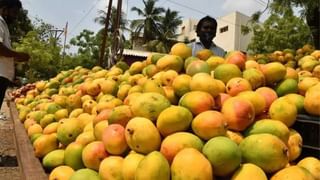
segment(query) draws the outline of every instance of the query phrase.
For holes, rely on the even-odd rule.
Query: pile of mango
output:
[[[319,157],[301,157],[303,138],[293,127],[298,114],[306,114],[320,118],[320,50],[316,50],[308,45],[296,51],[289,50],[279,51],[266,55],[245,56],[241,51],[231,51],[224,57],[218,57],[208,50],[201,50],[195,56],[191,56],[191,50],[186,44],[178,43],[171,47],[170,54],[151,53],[144,61],[137,61],[130,65],[120,62],[108,70],[98,66],[89,69],[80,67],[60,72],[57,76],[46,81],[35,82],[35,88],[28,91],[26,95],[15,99],[16,106],[19,112],[19,118],[23,124],[34,148],[35,156],[39,158],[49,175],[49,179],[69,179],[74,180],[85,179],[162,180],[221,179],[244,180],[250,179],[259,180],[320,179],[320,164]]]

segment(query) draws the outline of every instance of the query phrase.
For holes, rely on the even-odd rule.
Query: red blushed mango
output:
[[[243,78],[237,77],[230,79],[226,85],[226,91],[229,95],[234,96],[235,96],[241,92],[245,91],[249,91],[252,90],[251,83],[250,85],[249,81]]]
[[[179,101],[179,105],[185,107],[191,111],[193,115],[196,115],[202,112],[213,109],[214,105],[214,100],[212,96],[209,93],[201,91],[191,91],[182,96],[180,100]]]
[[[111,154],[116,155],[120,155],[124,153],[127,150],[128,146],[125,139],[125,130],[123,126],[119,124],[111,124],[105,129],[102,135],[102,141],[104,145],[106,151]]]
[[[193,119],[192,124],[192,129],[195,134],[201,138],[205,140],[208,140],[214,137],[219,136],[223,136],[225,135],[227,130],[226,127],[226,120],[224,116],[220,112],[216,111],[206,111],[199,114]]]
[[[226,58],[225,58],[227,63],[231,64],[235,64],[236,65],[242,70],[245,68],[246,56],[246,55],[239,51],[233,51],[229,52],[226,56]]]
[[[255,111],[254,107],[251,102],[245,99],[238,97],[232,97],[228,99],[227,99],[223,105],[221,111],[224,116],[225,116],[227,124],[228,124],[228,129],[234,130],[237,131],[241,131],[245,129],[254,121],[255,115]]]
[[[85,146],[82,152],[82,158],[84,165],[88,168],[98,171],[101,161],[108,156],[107,152],[105,150],[103,142],[99,141],[95,141]]]
[[[255,90],[255,91],[264,97],[265,101],[266,101],[265,106],[266,104],[265,109],[264,113],[265,111],[266,113],[269,109],[269,108],[273,101],[274,101],[278,98],[277,94],[272,88],[266,87],[261,87]]]
[[[110,117],[112,110],[113,109],[106,109],[102,110],[94,119],[93,122],[93,126],[94,126],[98,123],[105,120],[108,120],[109,116]]]
[[[161,144],[160,152],[164,155],[167,160],[168,160],[169,164],[171,164],[174,158],[178,152],[185,148],[192,148],[197,149],[200,153],[204,145],[203,142],[199,137],[194,134],[187,132],[177,132],[165,137]]]
[[[213,109],[220,110],[223,104],[227,99],[231,97],[229,94],[223,93],[219,93],[219,95],[214,98],[215,102],[215,108]]]
[[[186,70],[186,74],[190,75],[191,76],[192,76],[198,73],[205,73],[209,74],[210,72],[210,68],[207,62],[205,61],[200,60],[196,60],[192,62],[188,65],[188,66]]]

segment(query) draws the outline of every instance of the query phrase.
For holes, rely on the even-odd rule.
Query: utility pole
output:
[[[105,26],[104,30],[103,35],[102,43],[100,49],[100,53],[98,65],[101,66],[103,66],[103,62],[105,54],[106,41],[108,33],[108,29],[109,25],[110,17],[112,6],[112,0],[109,0],[109,3],[106,17]]]
[[[67,21],[64,29],[64,41],[63,45],[62,60],[60,66],[62,67],[65,56],[65,49],[67,36],[68,28],[68,23]]]
[[[113,46],[112,51],[113,49],[111,60],[110,66],[114,64],[112,63],[115,63],[117,56],[118,50],[119,50],[121,46],[120,42],[121,43],[120,25],[120,24],[122,9],[122,0],[118,0],[117,9],[116,19],[115,26],[113,34]],[[120,54],[122,54],[121,52]]]
[[[51,34],[51,38],[52,36],[55,40],[54,45],[55,47],[57,43],[57,41],[63,33],[65,31],[62,29],[56,29],[58,28],[49,30]]]

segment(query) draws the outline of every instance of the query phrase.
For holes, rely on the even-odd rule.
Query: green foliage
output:
[[[52,25],[45,22],[42,19],[36,18],[35,19],[33,22],[34,26],[34,31],[37,32],[39,39],[44,40],[42,41],[46,41],[50,39],[51,37],[52,39],[52,31],[50,31],[56,28]],[[59,43],[58,41],[57,43]]]
[[[132,21],[131,25],[133,37],[138,36],[143,32],[143,37],[145,42],[147,42],[151,40],[157,39],[158,35],[158,28],[157,23],[159,22],[161,15],[165,10],[164,9],[160,7],[156,7],[155,4],[158,0],[143,0],[144,6],[144,8],[142,9],[135,7],[131,7],[131,11],[137,12],[138,15],[143,17],[141,19],[137,19]]]
[[[108,33],[109,32],[114,32],[115,28],[116,20],[117,19],[116,15],[117,13],[117,9],[114,7],[112,7],[111,12],[111,17],[109,21]],[[94,19],[94,21],[99,23],[100,25],[105,26],[106,21],[106,17],[107,13],[106,11],[101,10],[97,12],[101,15]],[[126,26],[128,22],[125,19],[121,18],[120,21],[120,29],[126,30],[127,29]],[[121,13],[121,17],[124,17],[125,14],[122,11]]]
[[[99,58],[99,53],[100,47],[102,40],[101,35],[102,37],[102,30],[96,34],[94,32],[84,29],[79,35],[74,38],[70,39],[70,44],[78,47],[78,56],[76,57],[77,61],[83,63],[83,65],[81,66],[88,68],[92,67],[97,64],[97,62]]]
[[[60,52],[61,48],[58,46],[52,46],[54,41],[52,38],[47,41],[41,41],[38,36],[38,33],[34,31],[30,31],[19,43],[14,43],[13,45],[16,51],[29,53],[30,57],[29,61],[23,65],[19,65],[24,67],[25,75],[29,82],[33,82],[42,79],[47,79],[56,75],[59,69],[60,68],[56,65],[60,63]]]
[[[251,27],[242,27],[242,32],[248,33],[248,32],[252,31],[254,36],[248,46],[249,52],[256,53],[268,53],[272,52],[276,50],[282,50],[288,48],[293,49],[297,49],[301,47],[305,44],[310,43],[311,41],[310,31],[308,27],[301,18],[294,16],[292,10],[287,8],[285,12],[281,13],[272,12],[269,18],[262,24],[255,21],[252,21]]]
[[[25,36],[29,31],[33,30],[34,27],[33,26],[30,19],[29,19],[27,15],[28,11],[26,10],[21,10],[18,15],[16,20],[11,24],[8,24],[8,26],[11,36],[11,41],[13,42],[17,42]]]
[[[135,11],[144,18],[133,20],[131,24],[131,28],[133,29],[132,34],[132,39],[139,37],[143,29],[143,39],[145,43],[144,47],[149,51],[164,53],[168,53],[174,41],[172,40],[177,37],[176,30],[178,26],[182,23],[181,17],[179,15],[177,11],[173,11],[169,9],[165,10],[160,7],[156,7],[155,4],[158,0],[146,0],[148,1],[143,1],[145,6],[143,10],[136,7],[132,7],[132,11]]]
[[[268,1],[266,8],[263,12],[256,12],[252,17],[252,22],[250,22],[254,25],[248,28],[254,29],[257,25],[253,22],[257,22],[260,17],[261,14],[268,10],[273,14],[276,14],[283,15],[287,13],[288,9],[290,10],[294,7],[298,7],[301,9],[299,13],[300,13],[300,18],[304,20],[309,28],[308,32],[312,38],[313,43],[310,44],[312,44],[318,49],[320,49],[320,19],[319,21],[320,15],[320,1],[316,0],[275,0],[273,1]],[[242,32],[247,33],[249,32],[247,28],[242,28]],[[309,42],[310,38],[307,38],[307,42]],[[295,40],[300,42],[300,39]]]

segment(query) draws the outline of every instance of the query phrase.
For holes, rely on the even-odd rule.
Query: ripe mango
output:
[[[144,180],[148,179],[157,180],[170,180],[170,167],[168,162],[164,156],[158,151],[153,151],[144,157],[140,162],[136,170],[135,176],[135,180]]]

